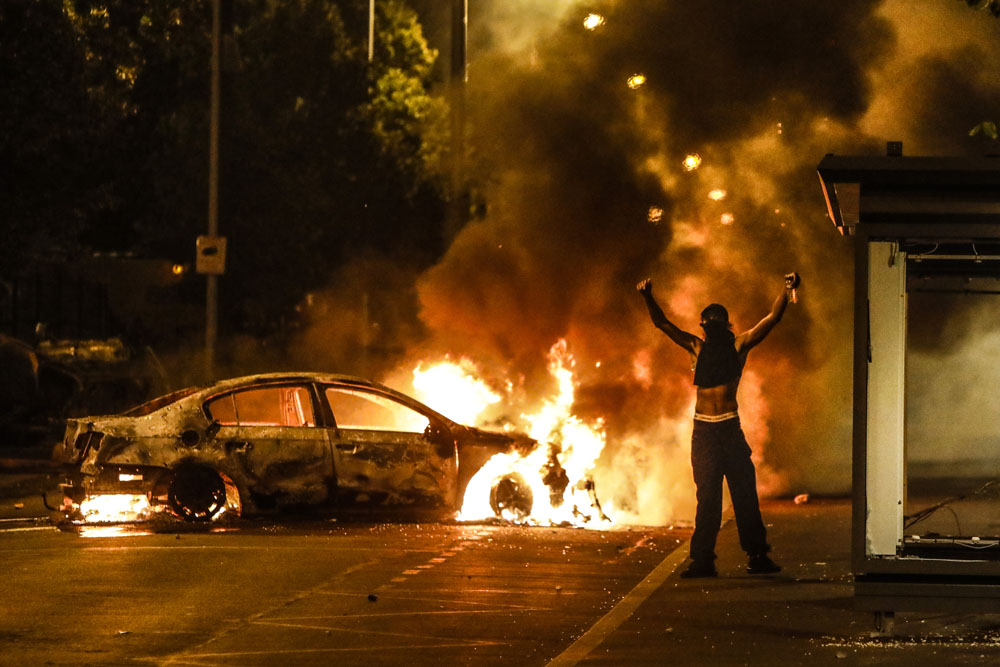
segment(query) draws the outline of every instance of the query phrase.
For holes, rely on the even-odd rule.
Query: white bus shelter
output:
[[[876,613],[879,624],[890,626],[894,611],[970,610],[1000,612],[1000,425],[1000,374],[1000,357],[974,341],[1000,339],[1000,158],[901,157],[901,146],[890,144],[890,155],[861,157],[827,155],[817,166],[830,217],[842,235],[852,237],[855,245],[852,564],[857,604]]]

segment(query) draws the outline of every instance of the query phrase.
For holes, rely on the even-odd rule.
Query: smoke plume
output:
[[[814,169],[825,153],[880,154],[887,140],[902,140],[907,154],[980,154],[994,147],[967,136],[971,127],[1000,111],[1000,86],[995,67],[1000,23],[957,2],[763,0],[752,3],[645,0],[547,3],[497,0],[470,3],[468,110],[470,178],[483,197],[484,213],[461,230],[442,260],[417,280],[418,311],[427,336],[409,343],[413,360],[429,354],[469,357],[500,382],[514,382],[528,396],[549,390],[545,354],[562,337],[577,360],[577,415],[605,422],[609,442],[594,474],[599,494],[632,520],[659,523],[692,517],[693,491],[687,458],[693,397],[690,359],[652,326],[634,285],[647,275],[668,317],[683,329],[699,335],[698,312],[711,301],[726,304],[737,331],[747,330],[768,312],[786,273],[795,269],[804,277],[798,299],[768,339],[751,353],[740,394],[741,413],[765,494],[846,492],[850,484],[853,275],[851,242],[837,234],[827,215]],[[582,21],[592,11],[605,17],[603,25],[588,31]],[[684,168],[689,153],[702,159],[697,170]]]

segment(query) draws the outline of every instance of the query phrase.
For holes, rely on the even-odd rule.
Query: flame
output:
[[[719,189],[714,189],[709,192],[708,195],[709,198],[714,201],[720,201],[726,198],[728,193],[725,189],[717,188]]]
[[[604,16],[594,13],[590,13],[585,18],[583,22],[584,27],[588,30],[594,30],[603,25],[604,25],[606,20]]]
[[[702,159],[698,153],[691,153],[685,157],[682,163],[685,171],[691,172],[699,168],[702,162]]]
[[[569,524],[588,527],[604,527],[611,522],[600,510],[589,475],[606,442],[603,420],[589,425],[572,414],[575,390],[575,382],[572,369],[575,364],[565,339],[560,339],[549,351],[549,370],[556,382],[557,388],[555,395],[545,400],[534,414],[522,415],[528,434],[539,443],[529,454],[506,453],[494,455],[469,481],[457,519],[465,521],[486,519],[496,515],[491,500],[497,481],[506,478],[523,482],[530,489],[531,509],[527,514],[512,509],[501,509],[502,518],[520,523],[545,524]],[[554,479],[566,484],[563,489]],[[552,486],[545,483],[548,478]]]
[[[140,521],[148,518],[150,514],[150,505],[146,496],[137,494],[106,494],[88,497],[82,501],[79,509],[86,523],[110,523]]]
[[[627,81],[627,84],[629,88],[634,90],[644,86],[647,80],[645,75],[640,73],[636,73],[629,77]]]
[[[413,372],[413,385],[416,398],[455,421],[465,424],[476,424],[479,417],[488,407],[500,401],[502,397],[497,394],[482,380],[475,376],[476,369],[470,360],[463,359],[457,363],[446,361],[425,368],[422,362]]]
[[[650,223],[657,224],[661,222],[664,212],[662,208],[653,206],[648,209],[648,220]]]
[[[720,223],[723,225],[732,225],[735,220],[735,215],[729,212],[725,212],[720,217]]]

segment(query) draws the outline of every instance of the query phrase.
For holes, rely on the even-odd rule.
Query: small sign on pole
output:
[[[219,275],[224,275],[226,251],[226,237],[201,235],[197,237],[196,272],[200,274]]]

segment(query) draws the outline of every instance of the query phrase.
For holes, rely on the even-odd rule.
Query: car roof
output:
[[[188,397],[193,400],[202,401],[209,396],[257,384],[288,383],[331,383],[373,390],[390,396],[418,410],[432,415],[448,423],[455,422],[411,396],[372,380],[351,375],[316,372],[268,372],[225,379],[200,387]]]

